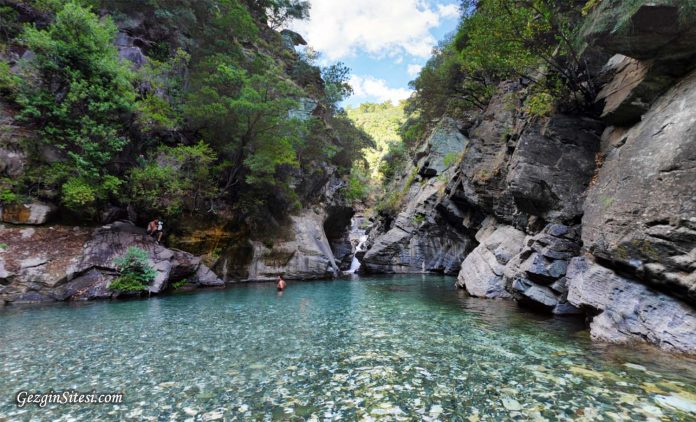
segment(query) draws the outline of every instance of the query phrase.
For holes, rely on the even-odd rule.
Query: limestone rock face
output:
[[[642,122],[620,135],[620,139],[607,146],[606,159],[598,174],[597,181],[589,190],[584,207],[582,238],[585,245],[593,255],[632,271],[638,277],[660,285],[696,304],[696,182],[696,144],[693,133],[696,128],[696,120],[691,106],[696,100],[696,71],[660,98],[643,118]]]
[[[591,332],[593,338],[605,341],[622,343],[636,341],[647,341],[669,350],[688,353],[696,353],[696,310],[669,296],[653,290],[638,282],[621,276],[582,257],[572,259],[568,270],[569,302],[578,307],[587,308],[600,313],[592,319]]]
[[[134,69],[139,69],[147,63],[148,59],[145,55],[140,47],[136,44],[138,40],[130,36],[123,32],[118,32],[115,42],[118,51],[119,59],[131,62]]]
[[[199,286],[219,286],[225,284],[194,256],[182,251],[169,249],[157,244],[140,229],[126,223],[116,223],[95,230],[62,226],[28,228],[12,227],[0,227],[3,241],[7,246],[0,254],[0,301],[13,303],[108,298],[116,295],[107,288],[109,284],[118,274],[113,260],[120,256],[131,246],[139,247],[148,253],[150,263],[158,272],[148,291],[153,294],[162,293],[171,283],[186,279],[191,284]]]
[[[511,156],[517,142],[516,136],[520,125],[516,111],[520,105],[516,95],[521,89],[518,83],[504,82],[498,87],[498,91],[489,104],[480,119],[469,132],[470,140],[458,170],[458,176],[451,185],[451,199],[459,206],[464,209],[472,207],[482,210],[502,222],[511,224],[517,211],[513,199],[508,190],[506,180]],[[475,226],[477,221],[473,221],[471,225]]]
[[[509,298],[513,296],[506,290],[504,275],[504,269],[511,259],[521,251],[524,245],[525,233],[510,226],[503,225],[498,227],[491,233],[476,237],[481,242],[466,258],[462,264],[458,277],[457,286],[465,288],[470,295],[478,297],[491,298]]]
[[[56,210],[55,206],[36,202],[32,203],[26,204],[20,204],[0,205],[0,221],[6,223],[28,225],[40,225],[45,224]]]
[[[543,217],[548,221],[566,222],[582,214],[583,194],[593,174],[595,163],[595,155],[599,148],[599,136],[604,128],[603,123],[590,119],[560,115],[554,115],[546,122],[541,121],[533,123],[523,132],[513,155],[507,179],[509,190],[518,208],[529,214]]]
[[[331,278],[339,275],[339,270],[323,227],[325,216],[310,209],[303,211],[300,215],[291,217],[292,223],[287,240],[277,239],[271,246],[258,241],[250,241],[250,254],[248,262],[242,264],[244,268],[233,268],[240,264],[229,258],[223,270],[223,274],[237,274],[237,278],[247,281],[263,281],[273,280],[280,275],[287,279],[296,280]]]
[[[440,193],[445,183],[434,178],[426,180],[423,185],[415,183],[410,188],[404,209],[396,218],[391,227],[383,231],[380,227],[371,234],[370,247],[362,259],[363,269],[370,273],[404,273],[437,272],[454,275],[458,273],[462,261],[471,247],[471,240],[463,231],[463,227],[451,226],[447,218],[447,206],[443,204]]]
[[[418,161],[419,175],[426,177],[433,177],[443,173],[452,165],[456,163],[464,152],[469,142],[469,140],[462,134],[458,128],[459,124],[452,118],[444,117],[433,130],[427,141],[423,144],[417,154],[423,157]]]

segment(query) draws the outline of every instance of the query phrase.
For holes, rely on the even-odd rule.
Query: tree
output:
[[[184,211],[204,211],[211,208],[211,203],[219,196],[218,184],[215,178],[217,171],[215,167],[217,156],[210,146],[202,141],[192,146],[161,147],[142,166],[133,168],[128,177],[129,182],[128,196],[123,199],[135,205],[140,209],[152,213],[164,214],[170,217],[176,216]]]
[[[309,1],[299,0],[247,0],[252,8],[264,11],[270,27],[274,29],[280,28],[288,21],[294,19],[302,20],[309,17],[310,4]]]
[[[352,95],[354,91],[348,82],[350,75],[350,69],[342,61],[324,68],[321,72],[321,75],[325,85],[325,93],[324,93],[326,102],[332,109],[334,111],[338,110],[338,104]]]
[[[29,64],[38,77],[37,84],[23,83],[16,100],[22,107],[20,118],[36,126],[42,143],[52,146],[65,153],[72,165],[64,175],[71,183],[63,188],[64,192],[81,192],[67,202],[68,206],[78,208],[100,197],[104,197],[118,185],[109,173],[109,165],[128,141],[126,134],[126,123],[135,104],[135,95],[131,82],[132,74],[126,65],[120,63],[113,42],[117,29],[109,18],[100,20],[92,11],[70,1],[57,14],[54,22],[45,30],[28,27],[23,34],[24,44],[37,55]]]

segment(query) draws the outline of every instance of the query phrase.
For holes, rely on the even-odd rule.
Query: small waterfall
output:
[[[355,274],[360,268],[361,264],[356,255],[359,252],[363,252],[366,250],[365,245],[367,241],[368,237],[365,230],[360,227],[363,220],[362,216],[355,216],[351,222],[351,230],[349,235],[351,242],[354,246],[353,255],[350,269],[344,272],[344,274],[349,275]]]

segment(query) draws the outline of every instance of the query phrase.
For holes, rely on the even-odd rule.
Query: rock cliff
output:
[[[602,83],[596,103],[603,110],[599,119],[588,113],[557,112],[543,118],[527,115],[521,104],[528,92],[522,81],[503,82],[482,113],[447,127],[458,126],[467,134],[458,163],[447,174],[447,182],[440,186],[430,178],[421,186],[411,187],[402,211],[391,225],[384,217],[377,222],[363,263],[373,272],[452,271],[433,265],[422,266],[423,248],[416,247],[448,239],[448,250],[460,251],[463,258],[456,284],[475,297],[513,299],[526,306],[557,315],[586,314],[593,338],[613,342],[645,341],[673,351],[696,353],[696,182],[696,117],[691,106],[696,100],[696,47],[693,41],[695,13],[680,2],[667,1],[626,3],[606,0],[588,18],[582,33],[590,44],[615,55],[595,77]],[[444,145],[455,145],[461,134],[450,132],[450,141],[443,141],[440,124],[421,150],[426,155],[434,138]],[[429,168],[418,173],[424,178],[431,172]],[[412,224],[416,216],[423,226]]]
[[[141,230],[128,223],[115,223],[97,229],[63,226],[44,226],[38,227],[16,226],[1,226],[3,246],[0,252],[0,304],[54,301],[101,299],[117,297],[117,293],[110,291],[107,286],[119,275],[114,260],[133,245],[147,251],[150,265],[156,270],[156,276],[149,288],[149,294],[158,294],[170,289],[173,283],[185,280],[188,287],[222,286],[224,282],[202,263],[201,259],[180,250],[169,249],[157,244]]]

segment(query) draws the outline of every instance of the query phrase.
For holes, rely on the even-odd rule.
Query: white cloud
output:
[[[409,64],[407,68],[407,72],[409,76],[414,77],[418,75],[421,70],[424,67],[418,64]]]
[[[353,75],[349,82],[354,91],[354,96],[360,99],[371,100],[375,100],[379,103],[389,101],[396,105],[400,101],[406,99],[411,95],[412,91],[404,88],[389,88],[385,80],[375,78],[371,76],[361,76]]]
[[[330,60],[336,60],[355,54],[359,49],[374,56],[393,57],[403,53],[424,58],[429,56],[436,41],[430,30],[439,26],[442,19],[448,19],[458,15],[457,4],[435,5],[425,0],[376,0],[311,0],[310,20],[297,21],[292,24],[292,29],[304,35],[310,45]]]
[[[458,5],[454,4],[449,4],[443,5],[441,4],[437,6],[439,15],[445,19],[454,19],[460,17],[460,9]]]

